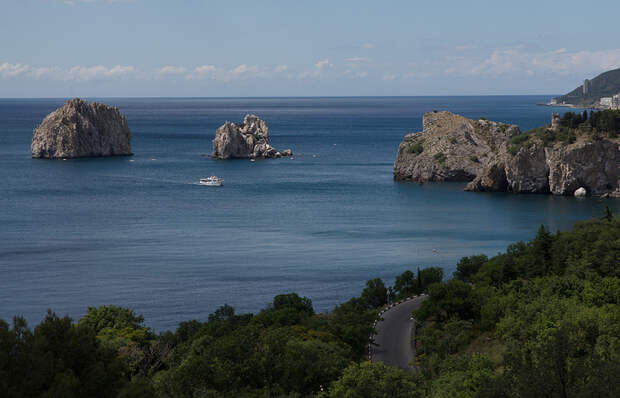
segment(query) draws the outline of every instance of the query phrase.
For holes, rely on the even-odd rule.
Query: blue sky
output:
[[[620,1],[596,1],[595,5],[576,1],[389,1],[197,0],[0,0],[0,97],[141,96],[271,96],[557,94],[569,91],[585,78],[620,66]]]

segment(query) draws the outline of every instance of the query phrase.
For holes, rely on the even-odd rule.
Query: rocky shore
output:
[[[269,144],[268,129],[267,124],[256,116],[248,114],[244,118],[243,122],[238,124],[227,121],[222,126],[217,129],[215,138],[213,140],[213,151],[211,157],[219,159],[242,158],[278,158],[292,155],[292,151],[289,149],[279,152]]]
[[[116,107],[109,107],[103,104],[88,102],[79,98],[75,98],[67,101],[64,105],[45,117],[41,124],[34,129],[31,146],[32,158],[65,158],[98,157],[132,155],[131,148],[131,133],[125,118]]]
[[[525,193],[550,193],[556,195],[572,195],[580,188],[584,188],[588,195],[620,196],[619,182],[620,154],[620,139],[601,138],[594,140],[579,136],[573,143],[557,142],[545,142],[533,134],[522,134],[518,126],[483,120],[474,120],[447,112],[432,112],[424,115],[422,132],[406,135],[399,146],[394,168],[395,180],[432,181],[465,181],[470,182],[465,189],[471,191],[487,191]],[[523,142],[527,144],[516,145]]]

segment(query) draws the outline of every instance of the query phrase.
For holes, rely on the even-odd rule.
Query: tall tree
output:
[[[366,304],[369,308],[378,308],[386,304],[387,304],[387,289],[383,281],[379,278],[375,278],[367,281],[366,286],[362,293],[361,298]]]

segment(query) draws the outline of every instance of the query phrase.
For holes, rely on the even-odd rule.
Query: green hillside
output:
[[[594,105],[601,97],[608,97],[620,93],[620,69],[611,70],[603,73],[591,80],[591,86],[587,95],[583,96],[583,89],[582,84],[567,94],[556,98],[559,103],[566,102],[566,103],[575,105],[586,106]]]

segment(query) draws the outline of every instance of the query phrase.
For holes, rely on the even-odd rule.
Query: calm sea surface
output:
[[[118,106],[127,117],[133,136],[133,157],[68,160],[31,160],[29,149],[33,127],[65,100],[0,100],[0,318],[8,320],[15,314],[24,315],[31,324],[41,321],[47,308],[78,318],[91,306],[110,304],[129,306],[145,316],[148,325],[158,330],[172,329],[180,320],[202,319],[226,302],[242,313],[263,308],[274,295],[293,291],[310,297],[319,312],[360,293],[366,280],[378,276],[391,284],[395,275],[416,267],[441,266],[450,276],[459,257],[479,253],[493,255],[512,242],[530,238],[542,222],[553,230],[571,228],[575,221],[601,215],[605,204],[620,212],[620,201],[532,195],[466,193],[460,183],[417,184],[393,182],[392,167],[397,147],[405,133],[421,130],[422,113],[436,109],[516,124],[526,130],[548,122],[552,109],[534,105],[551,97],[511,96],[501,97],[186,99],[102,99],[106,104]],[[278,149],[293,148],[293,159],[216,161],[200,155],[209,154],[215,131],[225,120],[240,121],[246,113],[255,113],[268,123],[272,145]],[[198,179],[214,174],[225,178],[224,188],[198,186]]]

